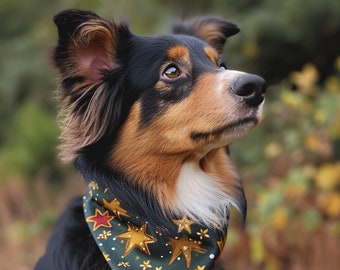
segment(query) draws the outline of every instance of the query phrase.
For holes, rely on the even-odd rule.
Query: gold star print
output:
[[[130,266],[129,262],[119,262],[117,265],[118,267],[123,266],[124,268],[129,267],[130,267]]]
[[[91,181],[89,184],[89,188],[90,186],[92,190],[98,190],[99,188],[98,183],[94,181]]]
[[[96,207],[95,211],[95,215],[90,216],[86,218],[86,221],[89,222],[93,222],[93,231],[97,230],[100,227],[105,227],[110,228],[112,227],[110,223],[110,221],[114,219],[114,217],[109,215],[109,213],[110,212],[106,211],[103,213],[98,209]]]
[[[162,270],[162,266],[160,267],[156,267],[155,270]]]
[[[199,235],[201,241],[204,237],[206,238],[209,238],[210,236],[208,234],[208,229],[205,230],[201,229],[200,228],[200,232],[197,232],[197,235]]]
[[[173,223],[178,226],[178,232],[180,232],[184,229],[189,233],[191,233],[191,229],[190,227],[194,222],[188,219],[186,215],[185,214],[181,220],[173,220]]]
[[[186,267],[189,268],[191,264],[191,251],[196,251],[201,253],[205,253],[206,251],[207,250],[201,248],[200,246],[201,242],[190,239],[187,235],[182,235],[179,239],[171,238],[169,240],[168,244],[172,246],[172,256],[169,262],[170,266],[181,253],[182,253],[186,262]]]
[[[150,264],[150,260],[146,261],[144,261],[142,262],[144,263],[139,266],[143,269],[141,270],[147,270],[145,269],[150,268],[153,266],[151,265]]]
[[[205,266],[198,266],[193,270],[205,270]]]
[[[217,241],[217,244],[219,248],[219,249],[221,253],[224,247],[225,242],[221,237],[220,240]]]
[[[109,257],[110,255],[106,253],[103,253],[103,255],[106,261],[111,261],[111,259]]]
[[[121,219],[121,215],[126,217],[130,217],[129,216],[128,212],[124,209],[120,207],[120,202],[116,199],[113,200],[109,202],[105,199],[103,199],[103,204],[104,208],[105,208],[111,211],[120,219]]]
[[[117,236],[118,238],[127,239],[125,249],[122,255],[124,257],[130,253],[134,248],[137,248],[148,255],[151,255],[150,250],[149,252],[148,244],[155,243],[156,239],[150,235],[149,236],[146,232],[146,224],[144,224],[140,227],[138,227],[128,223],[128,230],[125,232],[118,235]]]
[[[112,236],[111,231],[102,230],[104,231],[102,233],[98,235],[97,239],[103,239],[108,240],[106,239],[110,236]]]

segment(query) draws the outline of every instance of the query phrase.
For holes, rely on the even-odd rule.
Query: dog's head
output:
[[[131,33],[126,24],[119,24],[102,18],[93,13],[76,10],[69,10],[56,15],[55,20],[59,33],[59,41],[53,56],[54,62],[61,75],[61,84],[59,95],[63,101],[62,114],[66,115],[62,136],[62,158],[67,161],[75,160],[79,156],[84,156],[93,163],[99,164],[126,176],[132,183],[152,193],[164,210],[179,214],[186,213],[192,218],[206,215],[202,219],[206,222],[216,223],[216,219],[208,221],[219,212],[218,207],[223,212],[226,204],[231,202],[243,212],[246,210],[242,186],[237,173],[230,161],[225,149],[230,143],[243,136],[260,121],[265,88],[264,80],[258,76],[228,69],[223,59],[223,48],[227,38],[240,31],[233,23],[212,17],[201,17],[174,25],[172,35],[156,36],[138,36]],[[220,206],[215,206],[222,200],[226,203]]]

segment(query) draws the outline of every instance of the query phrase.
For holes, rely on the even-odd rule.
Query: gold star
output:
[[[103,255],[106,261],[111,261],[111,259],[109,257],[110,255],[106,253],[103,253]]]
[[[160,267],[156,267],[155,270],[162,270],[162,266]]]
[[[217,244],[219,248],[219,249],[221,253],[224,247],[225,243],[225,242],[223,238],[219,238],[221,239],[217,241]]]
[[[98,183],[94,181],[91,181],[89,184],[89,188],[90,186],[92,190],[98,190],[99,188]]]
[[[173,220],[173,223],[178,226],[178,232],[180,232],[184,229],[189,233],[191,233],[191,229],[190,227],[194,222],[188,219],[186,215],[185,214],[181,220]]]
[[[138,227],[128,223],[128,230],[125,232],[118,235],[117,236],[118,238],[127,239],[125,249],[122,256],[124,257],[128,254],[135,248],[137,248],[148,255],[151,255],[150,250],[149,252],[148,244],[155,243],[156,239],[150,235],[149,236],[146,232],[146,224],[144,224],[140,227]]]
[[[205,253],[206,251],[207,250],[201,248],[200,246],[201,242],[190,239],[187,235],[182,235],[179,239],[171,238],[169,240],[168,244],[172,246],[172,256],[169,262],[170,266],[181,253],[182,253],[186,262],[186,267],[189,268],[191,264],[191,251],[197,251],[195,252]]]
[[[150,268],[153,266],[151,265],[150,264],[150,260],[146,261],[144,261],[142,262],[144,263],[139,266],[143,269],[141,270],[146,270],[146,268]]]
[[[128,212],[124,209],[120,207],[120,203],[115,197],[115,199],[109,202],[104,199],[103,200],[103,204],[104,208],[105,208],[111,211],[120,219],[121,219],[120,215],[127,217],[129,217],[129,216]]]
[[[93,222],[93,231],[97,230],[100,227],[105,227],[110,228],[112,227],[110,223],[110,221],[114,219],[114,217],[109,215],[109,213],[110,212],[106,211],[103,213],[98,209],[96,207],[95,211],[95,215],[90,216],[86,218],[86,221],[89,222]]]
[[[200,228],[200,232],[196,232],[198,233],[196,234],[200,236],[200,240],[202,240],[204,237],[209,238],[210,236],[208,234],[208,229],[205,230],[201,229]]]
[[[108,240],[106,239],[110,236],[112,236],[111,231],[102,230],[104,231],[102,233],[98,235],[97,239],[103,239]]]
[[[205,270],[205,266],[197,266],[196,269],[193,270]]]
[[[129,267],[130,267],[130,266],[129,262],[120,262],[116,265],[120,267],[121,266],[125,267],[123,268]]]

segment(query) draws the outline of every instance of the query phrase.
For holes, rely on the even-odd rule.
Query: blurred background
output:
[[[49,62],[48,55],[58,36],[52,21],[53,14],[67,8],[79,8],[92,10],[104,17],[127,20],[133,32],[144,35],[167,33],[174,18],[184,18],[201,14],[215,14],[235,22],[241,27],[241,33],[227,41],[225,54],[229,67],[258,74],[266,78],[269,84],[263,122],[246,138],[234,144],[231,149],[231,153],[242,174],[249,205],[246,228],[241,229],[239,215],[234,211],[223,260],[228,270],[250,269],[279,270],[283,269],[298,270],[340,269],[340,57],[340,0],[237,0],[186,0],[139,1],[127,0],[94,1],[86,0],[1,0],[0,5],[0,244],[0,270],[31,269],[43,252],[54,223],[71,197],[84,192],[84,183],[72,166],[62,165],[58,160],[57,148],[59,131],[56,118],[56,103],[53,96],[56,76]]]

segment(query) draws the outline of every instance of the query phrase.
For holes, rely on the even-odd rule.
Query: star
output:
[[[206,251],[207,250],[201,248],[200,246],[201,242],[190,239],[187,235],[182,235],[179,239],[171,238],[169,240],[168,244],[172,246],[172,256],[169,262],[170,266],[181,253],[182,253],[186,262],[186,267],[189,268],[191,264],[191,251],[197,251],[195,252],[205,253]]]
[[[109,258],[110,255],[106,253],[103,253],[103,255],[106,261],[111,261],[110,256]]]
[[[184,229],[189,233],[191,233],[191,229],[190,227],[194,222],[188,219],[186,215],[185,214],[181,220],[173,220],[173,223],[178,226],[178,232],[180,232]]]
[[[114,219],[114,217],[109,215],[109,213],[110,212],[106,211],[103,213],[98,209],[96,207],[95,211],[95,215],[90,216],[86,218],[86,221],[89,222],[93,222],[93,231],[97,230],[100,227],[105,227],[110,228],[112,227],[110,223],[110,221]]]
[[[98,183],[94,181],[92,181],[89,183],[89,187],[93,190],[98,190],[99,188]]]
[[[148,245],[156,242],[156,239],[150,235],[149,236],[146,232],[146,225],[145,223],[140,226],[142,227],[138,227],[131,224],[127,223],[128,227],[127,231],[116,236],[119,238],[126,239],[127,239],[125,249],[122,256],[124,257],[130,253],[134,248],[137,248],[148,255],[152,255],[151,254],[149,250]]]
[[[201,266],[197,265],[196,269],[193,270],[205,270],[205,266]]]
[[[144,263],[139,266],[143,269],[141,270],[146,270],[146,268],[150,268],[153,266],[151,265],[150,264],[150,260],[146,261],[144,261],[142,262]]]
[[[217,244],[219,248],[219,249],[221,253],[224,247],[225,243],[225,242],[223,238],[219,238],[221,239],[217,241]]]
[[[162,270],[162,266],[160,267],[156,267],[155,270]]]
[[[109,236],[112,236],[111,231],[109,231],[103,230],[103,231],[102,233],[98,235],[97,239],[103,239],[107,240]]]
[[[122,262],[124,261],[120,262],[117,264],[118,267],[123,266],[124,268],[129,267],[130,267],[130,266],[129,262]]]
[[[205,230],[201,229],[200,228],[200,232],[197,232],[197,235],[199,235],[201,241],[204,237],[208,238],[210,237],[208,234],[208,229]]]
[[[121,215],[126,217],[130,217],[129,216],[128,212],[124,209],[120,207],[120,203],[115,197],[115,199],[109,202],[105,199],[103,199],[103,204],[104,208],[105,208],[113,212],[117,218],[118,217],[121,221]]]

